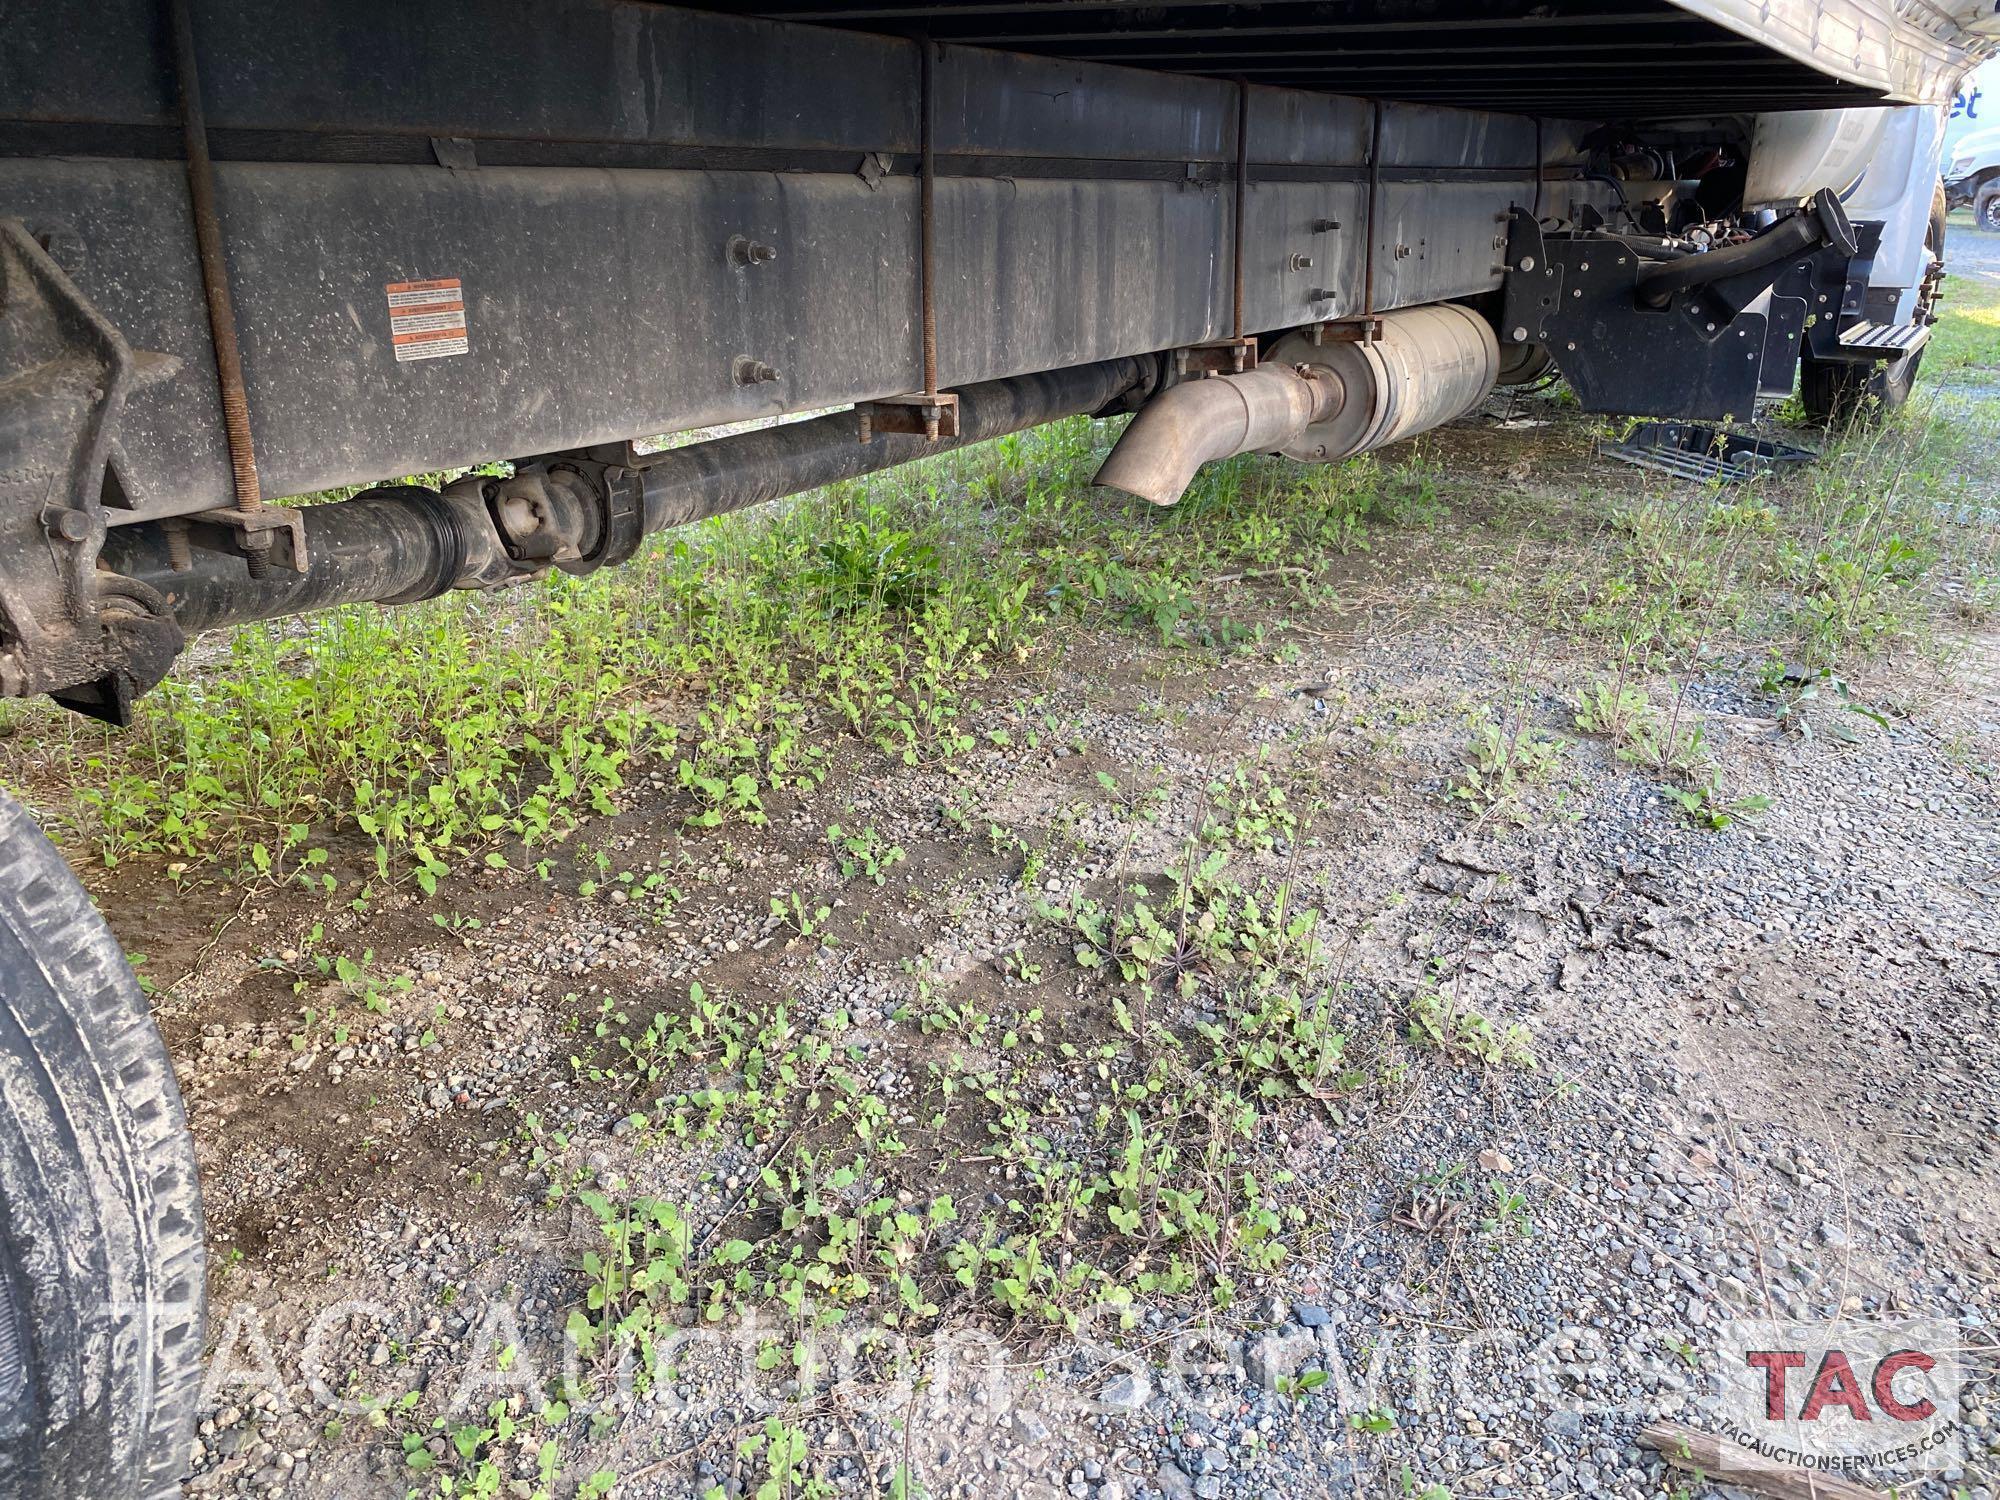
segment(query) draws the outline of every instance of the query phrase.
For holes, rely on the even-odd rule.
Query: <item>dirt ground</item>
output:
[[[1546,402],[1501,401],[1444,434],[1432,454],[1477,502],[1324,564],[1305,603],[1284,571],[1209,581],[1213,607],[1265,634],[1245,649],[1192,651],[1128,633],[1076,628],[983,692],[973,749],[947,766],[895,765],[860,743],[834,743],[824,784],[770,805],[770,827],[689,831],[677,791],[656,777],[599,824],[555,881],[500,869],[351,913],[292,891],[174,885],[139,863],[94,878],[117,931],[146,955],[200,1148],[211,1251],[214,1368],[186,1492],[303,1496],[812,1494],[1640,1496],[1681,1483],[1635,1438],[1645,1417],[1678,1404],[1744,1317],[1931,1317],[1952,1326],[1970,1364],[1954,1458],[1899,1494],[1992,1496],[1987,1348],[2000,1246],[2000,799],[2000,634],[1982,624],[1937,649],[1863,663],[1831,698],[1782,714],[1747,662],[1714,653],[1650,691],[1695,715],[1741,815],[1698,827],[1663,783],[1578,724],[1577,697],[1605,672],[1604,651],[1490,600],[1566,564],[1570,496],[1646,489],[1684,507],[1713,503],[1591,454],[1588,424]],[[699,1249],[779,1231],[757,1183],[807,1154],[783,1129],[699,1138],[700,1081],[648,1072],[648,1018],[694,1015],[691,984],[828,1040],[902,1135],[898,1202],[922,1215],[947,1190],[965,1217],[1028,1191],[1007,1135],[1069,1138],[1125,1094],[1041,1062],[1124,1045],[1114,1014],[1135,992],[1082,963],[1074,913],[1140,882],[1164,904],[1193,840],[1223,812],[1231,871],[1317,910],[1338,983],[1328,992],[1356,1082],[1275,1113],[1254,1144],[1293,1243],[1282,1263],[1244,1266],[1225,1307],[1162,1296],[1116,1335],[947,1305],[938,1325],[992,1352],[977,1388],[938,1372],[901,1386],[863,1355],[846,1385],[735,1352],[797,1346],[797,1321],[687,1338],[625,1405],[546,1407],[602,1235],[592,1193],[681,1204]],[[1559,741],[1552,765],[1496,804],[1454,794],[1484,724]],[[955,1051],[1007,1108],[926,1120],[942,1058]],[[1152,998],[1189,1037],[1216,1021],[1200,988]],[[1418,1046],[1426,1005],[1445,1005],[1450,1045]],[[1387,1368],[1365,1391],[1312,1373],[1369,1368]],[[828,827],[870,831],[867,853],[845,852]],[[1993,421],[1978,390],[1953,420]]]

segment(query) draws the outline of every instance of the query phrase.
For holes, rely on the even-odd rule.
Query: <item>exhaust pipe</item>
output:
[[[1265,364],[1249,371],[1176,385],[1151,400],[1133,420],[1095,476],[1095,485],[1116,489],[1163,506],[1176,502],[1202,464],[1252,451],[1270,451],[1284,446],[1313,424],[1337,415],[1345,398],[1344,387],[1330,371],[1308,365]]]
[[[1373,341],[1314,343],[1304,332],[1291,332],[1274,343],[1257,370],[1175,386],[1150,401],[1126,429],[1094,481],[1162,505],[1176,502],[1201,463],[1246,452],[1278,452],[1305,463],[1336,461],[1428,430],[1474,409],[1493,389],[1500,371],[1500,348],[1493,330],[1482,317],[1462,305],[1441,303],[1385,314]]]

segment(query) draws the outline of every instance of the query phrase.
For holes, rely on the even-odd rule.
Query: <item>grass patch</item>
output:
[[[1924,356],[1924,371],[1933,374],[1971,370],[2000,370],[2000,284],[1953,276],[1945,278],[1943,311]]]
[[[1170,646],[1221,651],[1257,646],[1264,627],[1214,613],[1203,580],[1262,569],[1303,598],[1313,560],[1353,549],[1369,517],[1423,515],[1435,488],[1421,467],[1392,470],[1368,459],[1323,474],[1248,459],[1212,467],[1177,508],[1158,512],[1088,488],[1109,432],[1081,418],[659,538],[629,567],[582,580],[562,576],[492,595],[456,594],[403,610],[348,607],[313,618],[235,629],[218,656],[210,636],[142,706],[134,729],[117,733],[36,706],[16,710],[1,775],[72,844],[109,864],[146,855],[235,878],[294,879],[364,904],[389,883],[413,882],[428,896],[449,870],[527,860],[547,876],[551,851],[590,816],[615,812],[640,784],[666,784],[691,831],[767,822],[769,800],[810,790],[843,744],[910,766],[947,763],[974,744],[966,722],[988,677],[1028,662],[1058,619],[1136,629]]]

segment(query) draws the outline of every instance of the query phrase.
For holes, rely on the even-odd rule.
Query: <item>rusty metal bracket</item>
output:
[[[1379,341],[1383,319],[1375,316],[1361,316],[1316,324],[1308,333],[1309,341],[1316,346],[1328,343],[1370,343]]]
[[[859,422],[859,441],[864,444],[872,441],[877,434],[904,434],[924,437],[932,441],[957,438],[959,434],[958,395],[954,392],[929,392],[887,398],[857,404],[855,409]]]
[[[921,427],[907,429],[884,425],[879,418],[894,410],[896,402],[878,403],[880,414],[861,411],[861,441],[870,441],[874,429],[917,431],[933,442],[946,435],[956,437],[958,428],[956,395],[947,398],[938,390],[938,354],[935,300],[935,120],[934,45],[927,33],[918,38],[920,61],[920,263],[919,270],[921,358],[924,390],[920,398],[895,398],[902,402],[917,401],[915,412]]]
[[[236,505],[204,513],[217,524],[233,526],[251,577],[262,579],[273,564],[303,574],[307,563],[303,532],[294,510],[267,522],[260,517],[264,504],[254,449],[247,394],[212,167],[190,0],[168,0],[168,15],[180,101],[189,196],[199,266],[208,315]],[[273,539],[282,532],[295,540],[290,547],[273,546]]]
[[[1173,351],[1175,373],[1184,379],[1216,374],[1239,374],[1256,367],[1258,362],[1258,345],[1255,336],[1243,336],[1184,347]]]
[[[309,562],[301,510],[266,502],[253,506],[222,507],[195,513],[186,519],[228,528],[235,533],[235,539],[255,577],[274,567],[298,574],[306,573]]]
[[[178,360],[132,349],[117,329],[82,293],[23,223],[0,220],[0,360],[0,550],[8,564],[0,573],[0,695],[17,696],[46,691],[66,706],[116,724],[129,723],[132,699],[161,680],[182,643],[181,633],[159,593],[98,566],[107,530],[104,495],[118,448],[116,430],[128,392],[172,373]]]

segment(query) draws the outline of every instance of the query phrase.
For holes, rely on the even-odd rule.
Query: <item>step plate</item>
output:
[[[1918,323],[1891,325],[1861,321],[1841,331],[1840,348],[1876,358],[1899,358],[1920,349],[1928,342],[1932,331],[1929,325]]]

